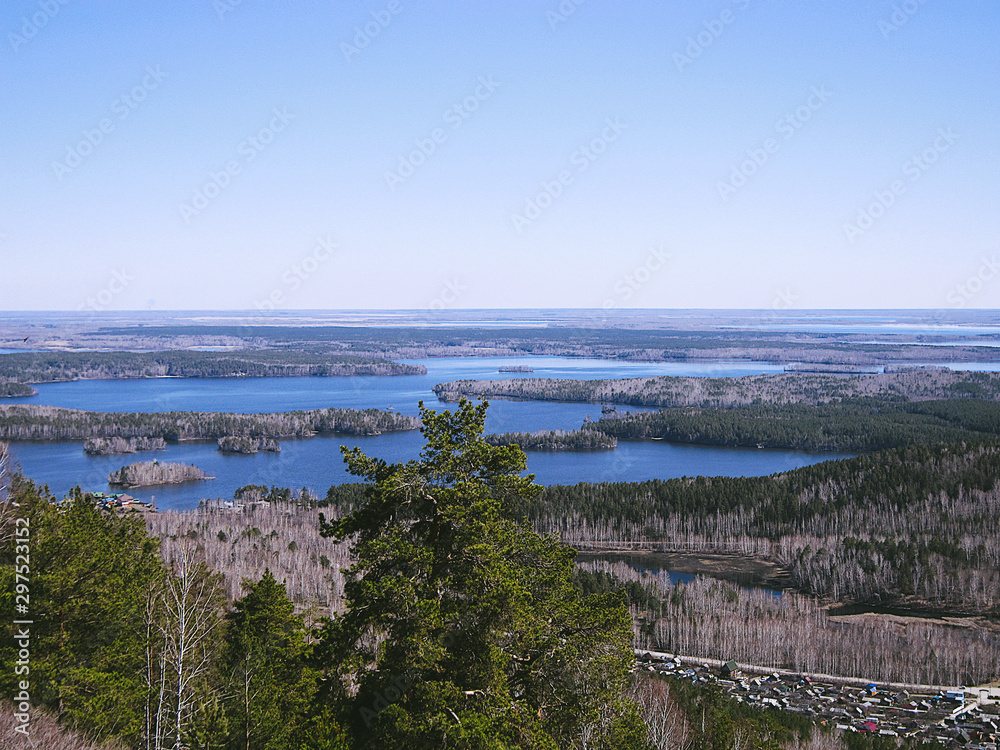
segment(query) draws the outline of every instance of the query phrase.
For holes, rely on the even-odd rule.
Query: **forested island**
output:
[[[45,352],[0,354],[0,378],[23,384],[71,381],[85,379],[138,379],[168,377],[187,378],[256,378],[273,377],[398,376],[427,373],[423,365],[405,364],[371,356],[344,355],[296,350],[263,350],[223,352],[174,350],[151,352],[116,351],[82,352]],[[0,381],[0,394],[5,387]]]
[[[29,397],[37,395],[37,390],[24,383],[11,380],[0,379],[0,398],[16,398]]]
[[[493,434],[484,436],[485,441],[491,445],[518,445],[524,451],[578,451],[611,450],[617,447],[617,439],[604,432],[596,430],[578,430],[572,431],[549,430],[545,431]]]
[[[866,375],[839,375],[792,373],[747,376],[738,378],[674,377],[667,376],[640,378],[595,380],[570,380],[527,378],[500,380],[463,380],[435,385],[434,390],[440,400],[453,403],[463,397],[496,397],[513,399],[631,405],[649,407],[703,407],[726,408],[760,403],[814,405],[844,399],[877,398],[902,401],[959,398],[975,398],[993,400],[1000,398],[1000,373],[980,372],[958,372],[943,368],[901,368],[894,372]]]
[[[161,438],[137,437],[124,438],[120,437],[114,437],[108,438],[99,437],[85,439],[83,447],[84,452],[90,455],[102,455],[131,454],[139,451],[160,450],[166,448],[166,441]]]
[[[202,480],[210,478],[204,471],[192,465],[177,463],[161,463],[157,461],[134,463],[120,468],[109,475],[108,482],[111,486],[130,488],[152,486]]]
[[[654,412],[604,413],[599,421],[583,423],[584,431],[597,431],[623,439],[661,439],[669,442],[734,447],[748,447],[818,451],[859,452],[918,444],[990,440],[1000,438],[1000,402],[975,399],[954,399],[938,401],[887,401],[879,399],[860,399],[852,401],[832,402],[817,405],[795,404],[756,404],[725,409],[719,408],[681,407]]]
[[[199,440],[215,440],[229,436],[256,438],[306,438],[324,434],[371,435],[418,429],[418,418],[376,409],[357,410],[329,408],[311,410],[256,414],[206,412],[118,413],[92,412],[48,406],[15,404],[0,407],[0,441],[72,441],[93,438],[160,438],[168,442]]]
[[[254,454],[261,451],[270,452],[280,452],[280,443],[276,439],[261,437],[246,437],[234,435],[219,437],[217,442],[219,451],[223,453]]]

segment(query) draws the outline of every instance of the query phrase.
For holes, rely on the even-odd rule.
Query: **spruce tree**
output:
[[[419,460],[392,465],[354,449],[344,451],[349,470],[368,481],[364,500],[348,515],[328,524],[323,518],[324,534],[352,540],[356,562],[346,574],[346,611],[325,628],[323,648],[341,681],[345,717],[356,748],[642,748],[646,734],[633,706],[621,697],[633,656],[631,619],[620,594],[583,596],[573,584],[574,551],[515,520],[518,509],[535,498],[540,488],[526,475],[526,456],[518,446],[490,446],[483,438],[487,404],[474,405],[463,399],[454,411],[437,413],[420,405],[425,445]]]

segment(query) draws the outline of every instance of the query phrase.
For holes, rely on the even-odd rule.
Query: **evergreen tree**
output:
[[[142,520],[105,514],[76,488],[70,500],[57,507],[49,495],[21,477],[14,478],[11,500],[19,504],[18,515],[28,520],[30,531],[31,584],[29,613],[31,621],[31,669],[32,698],[55,712],[62,721],[77,726],[96,738],[119,737],[133,743],[142,733],[146,686],[143,677],[145,635],[142,625],[147,593],[164,576],[156,541],[148,537]],[[13,591],[13,550],[9,540],[0,551],[0,575],[5,591]],[[15,670],[5,668],[0,683],[7,690]],[[9,652],[4,652],[2,661],[6,665]]]
[[[290,739],[299,727],[315,687],[313,675],[305,666],[305,630],[301,619],[294,615],[294,606],[288,598],[284,585],[277,582],[267,569],[259,582],[247,584],[249,590],[228,615],[222,658],[222,668],[227,690],[226,706],[231,748],[247,750],[281,750],[292,747]]]
[[[535,497],[539,489],[524,472],[526,457],[518,446],[491,446],[482,439],[487,403],[475,406],[463,399],[455,411],[438,414],[420,405],[426,445],[419,460],[391,465],[355,450],[344,450],[350,472],[369,481],[364,500],[352,513],[329,525],[323,518],[324,534],[353,539],[357,562],[348,572],[345,588],[347,610],[326,627],[323,647],[339,671],[345,691],[345,719],[357,748],[471,748],[644,747],[645,732],[632,704],[621,697],[632,656],[631,618],[619,594],[583,596],[573,584],[574,551],[512,519],[516,510]]]

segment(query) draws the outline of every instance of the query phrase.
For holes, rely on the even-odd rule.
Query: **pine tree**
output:
[[[282,750],[290,746],[290,739],[299,727],[315,687],[314,675],[305,667],[306,646],[305,631],[301,618],[294,615],[294,605],[288,598],[284,585],[277,582],[267,569],[259,582],[246,582],[248,593],[236,603],[228,616],[222,660],[222,668],[227,688],[226,708],[231,741],[228,747],[246,750]]]
[[[369,481],[364,502],[347,516],[324,526],[324,534],[353,539],[356,563],[348,572],[345,588],[347,611],[327,627],[323,642],[348,694],[345,716],[357,748],[471,748],[644,747],[645,731],[632,705],[621,698],[632,656],[631,618],[619,594],[583,596],[573,584],[574,551],[512,519],[517,509],[538,495],[532,476],[519,476],[526,468],[525,454],[516,446],[491,446],[483,440],[487,403],[475,406],[463,399],[455,411],[438,414],[420,405],[426,445],[419,460],[393,465],[364,455],[359,449],[344,450],[350,472]]]
[[[30,593],[32,699],[52,710],[65,723],[82,729],[98,739],[116,736],[132,743],[141,736],[146,687],[142,676],[145,638],[142,625],[146,594],[164,575],[156,541],[148,537],[142,520],[104,514],[76,488],[70,501],[57,508],[52,497],[22,477],[14,477],[12,499],[19,504],[18,513],[30,523],[31,586]],[[9,544],[0,547],[0,580],[13,590],[13,556]],[[15,675],[12,667],[0,679],[0,686]]]

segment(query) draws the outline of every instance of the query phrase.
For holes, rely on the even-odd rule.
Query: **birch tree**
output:
[[[163,662],[167,677],[170,714],[168,720],[172,750],[185,750],[185,733],[193,717],[197,688],[213,666],[217,653],[217,635],[224,599],[221,576],[211,571],[200,558],[197,548],[192,544],[185,544],[179,548],[169,566],[171,574],[167,579],[162,592],[163,617],[158,626],[163,640],[164,657]]]

